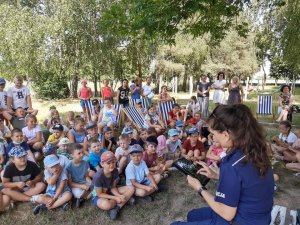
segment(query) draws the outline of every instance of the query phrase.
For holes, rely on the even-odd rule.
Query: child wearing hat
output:
[[[89,170],[89,166],[87,162],[83,160],[83,149],[82,145],[74,143],[72,143],[69,148],[69,150],[72,156],[73,160],[66,166],[66,170],[68,174],[68,182],[72,190],[73,195],[75,198],[75,205],[78,209],[80,207],[81,199],[87,199],[90,193],[91,189],[91,181],[88,175]]]
[[[195,128],[191,128],[189,131],[189,138],[186,140],[185,140],[183,144],[181,153],[183,157],[184,157],[188,160],[194,161],[203,160],[205,159],[205,149],[203,144],[199,139],[199,134],[197,129]]]
[[[61,167],[59,159],[56,155],[51,154],[45,157],[44,162],[45,168],[44,173],[44,177],[48,185],[45,194],[40,195],[36,197],[36,202],[41,203],[35,207],[33,211],[35,215],[39,213],[43,210],[52,209],[57,208],[62,206],[63,210],[67,211],[70,207],[70,201],[72,197],[72,194],[67,181],[68,181],[67,172]]]
[[[161,178],[160,174],[156,174],[152,175],[149,170],[144,160],[143,159],[143,150],[141,146],[137,144],[130,146],[129,152],[131,160],[129,164],[127,166],[125,171],[126,177],[126,185],[133,186],[135,189],[135,195],[139,197],[142,197],[145,201],[150,202],[154,199],[150,196],[153,192],[158,191],[158,186],[156,185],[160,182]]]
[[[104,143],[103,142],[102,139],[103,137],[104,136],[99,133],[98,132],[98,127],[96,122],[95,121],[91,121],[86,124],[86,128],[87,134],[84,139],[83,144],[84,158],[84,160],[88,160],[89,155],[91,151],[90,150],[90,140],[93,139],[97,139],[100,144]]]
[[[45,189],[45,185],[42,181],[41,172],[38,166],[33,162],[27,160],[27,152],[20,146],[15,146],[9,151],[10,163],[5,168],[4,173],[2,178],[3,188],[2,192],[10,197],[13,201],[24,202],[35,202],[37,198],[37,195],[41,193]]]
[[[47,141],[48,144],[52,144],[57,147],[58,147],[58,144],[61,139],[65,137],[64,131],[64,127],[60,124],[55,124],[52,128],[52,133],[49,137]]]
[[[62,168],[64,168],[69,164],[71,160],[69,159],[64,155],[57,154],[57,152],[56,147],[52,144],[49,143],[47,144],[43,147],[43,151],[44,157],[45,157],[52,154],[57,156],[60,162],[60,166],[61,164]]]
[[[129,145],[131,146],[138,143],[136,139],[133,138],[133,134],[134,130],[130,127],[124,127],[122,131],[122,134],[128,135],[129,141]]]
[[[181,140],[186,138],[187,137],[187,133],[184,127],[184,122],[182,121],[176,121],[175,126],[179,133],[178,138]]]
[[[70,142],[68,138],[65,137],[61,139],[60,140],[58,144],[57,155],[62,156],[64,156],[70,160],[72,160],[72,156],[70,154],[68,150],[68,145],[69,147]]]
[[[176,129],[170,129],[168,132],[168,139],[166,142],[167,147],[168,151],[167,155],[167,159],[172,160],[178,159],[180,157],[181,153],[181,145],[182,143],[180,139],[179,141],[179,131]]]
[[[115,220],[117,217],[121,208],[129,201],[130,205],[134,204],[134,199],[130,197],[134,194],[134,186],[127,186],[117,187],[118,173],[116,166],[116,160],[115,156],[112,152],[108,151],[103,153],[101,157],[101,163],[102,169],[98,170],[93,179],[94,190],[92,192],[93,197],[92,201],[93,205],[99,208],[108,212],[110,219]]]

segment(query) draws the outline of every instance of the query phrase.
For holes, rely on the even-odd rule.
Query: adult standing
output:
[[[213,101],[214,102],[216,106],[221,105],[225,103],[225,89],[226,83],[225,76],[223,72],[219,72],[217,76],[217,79],[212,86],[214,88],[214,92]]]
[[[123,79],[122,81],[122,85],[118,88],[117,93],[117,103],[123,105],[124,108],[129,107],[129,97],[128,97],[130,89],[129,89],[128,85],[128,81],[127,79]]]
[[[288,119],[291,121],[291,117],[288,118],[288,115],[291,114],[291,111],[294,99],[293,95],[290,93],[291,89],[289,85],[282,85],[282,86],[280,89],[281,93],[279,96],[279,105],[278,110],[279,116],[277,120],[276,120],[277,122],[284,121]]]
[[[197,95],[200,107],[200,110],[203,117],[208,117],[209,109],[208,111],[209,105],[209,93],[211,84],[208,82],[207,81],[207,76],[203,74],[202,74],[200,78],[200,80],[197,84]]]
[[[130,89],[131,95],[132,100],[135,101],[139,100],[141,96],[141,80],[140,78],[136,78],[134,81],[134,83],[130,85]]]
[[[240,84],[239,79],[237,76],[235,76],[232,78],[232,82],[228,85],[229,95],[227,103],[229,105],[238,104],[242,102],[244,94],[242,85]]]
[[[207,203],[209,207],[195,209],[189,212],[187,218],[187,222],[176,222],[171,225],[180,225],[187,224],[194,225],[198,224],[205,225],[269,225],[271,218],[271,213],[273,204],[274,184],[274,180],[268,153],[268,148],[263,127],[259,124],[248,107],[242,104],[224,105],[216,107],[212,114],[208,117],[208,123],[211,134],[214,136],[214,140],[220,143],[222,147],[226,149],[226,156],[222,158],[219,170],[210,168],[205,162],[198,162],[204,167],[197,172],[210,178],[219,180],[215,194],[214,196],[205,188],[201,186],[200,181],[190,176],[187,177],[189,185],[199,193]]]
[[[84,114],[90,118],[89,110],[86,109],[87,105],[88,106],[87,102],[91,100],[90,99],[92,96],[92,92],[91,88],[87,86],[87,81],[86,79],[82,79],[81,82],[82,87],[80,88],[78,92],[78,96],[80,99],[80,105],[82,108]]]
[[[151,85],[152,79],[151,77],[147,77],[146,82],[146,86],[145,84],[142,88],[142,96],[144,96],[147,101],[147,106],[153,105],[152,104],[152,100],[154,96],[154,94],[152,90],[152,86]]]

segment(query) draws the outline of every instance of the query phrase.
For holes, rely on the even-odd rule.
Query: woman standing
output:
[[[226,149],[226,156],[221,159],[220,169],[210,168],[205,162],[198,162],[204,167],[197,172],[212,179],[219,180],[215,194],[211,194],[198,180],[190,176],[187,177],[188,182],[191,187],[198,192],[201,197],[205,200],[209,207],[195,209],[189,212],[187,218],[187,222],[176,222],[171,225],[180,225],[187,224],[194,225],[198,224],[205,225],[269,225],[271,218],[271,213],[273,204],[274,182],[273,174],[270,161],[268,155],[268,148],[263,127],[259,124],[248,107],[242,104],[224,105],[216,107],[212,114],[208,117],[208,123],[211,134],[214,136],[214,140],[220,143],[222,147]]]
[[[281,93],[279,96],[279,102],[278,113],[280,114],[277,120],[276,121],[278,122],[283,121],[288,119],[288,115],[290,112],[291,114],[291,106],[292,108],[294,98],[290,92],[291,89],[289,85],[283,85],[280,89]],[[289,118],[289,119],[291,122],[291,118]]]
[[[207,82],[207,76],[203,74],[203,76],[202,74],[200,80],[197,84],[197,95],[200,107],[200,110],[203,117],[208,117],[209,99],[210,84],[211,83]]]
[[[140,78],[136,78],[134,81],[134,83],[130,85],[130,89],[131,95],[132,100],[136,102],[136,101],[140,99],[141,95],[141,88],[140,83],[141,85],[141,80]]]
[[[225,90],[226,83],[225,76],[223,72],[219,72],[217,76],[217,79],[212,86],[214,88],[214,92],[213,101],[214,102],[216,106],[221,105],[225,103]]]
[[[128,97],[130,89],[129,89],[128,85],[128,81],[127,79],[123,79],[122,81],[122,85],[118,88],[117,93],[117,104],[119,104],[123,105],[124,108],[129,107],[129,99]]]
[[[229,92],[229,95],[227,104],[230,105],[242,103],[244,94],[242,85],[239,82],[239,78],[236,76],[235,75],[232,79],[231,85],[230,83],[228,88]]]

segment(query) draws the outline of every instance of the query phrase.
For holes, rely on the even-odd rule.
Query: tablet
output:
[[[202,166],[197,164],[198,165],[192,164],[194,163],[190,161],[185,158],[181,158],[177,160],[173,163],[173,166],[177,168],[180,171],[186,175],[189,175],[199,180],[202,186],[204,186],[208,183],[210,179],[203,175],[199,174],[196,172],[202,168]]]

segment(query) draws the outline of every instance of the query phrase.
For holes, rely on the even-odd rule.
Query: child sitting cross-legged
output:
[[[135,189],[135,195],[139,197],[142,197],[145,201],[150,202],[154,199],[150,196],[154,192],[159,190],[158,183],[159,183],[161,179],[161,175],[160,174],[156,174],[152,175],[149,170],[144,160],[143,159],[143,150],[141,146],[137,144],[130,146],[129,152],[131,160],[129,164],[127,166],[125,171],[126,177],[126,185],[133,186]]]
[[[45,190],[45,185],[42,181],[41,172],[38,166],[33,162],[27,160],[27,152],[20,146],[15,146],[9,152],[10,162],[6,167],[2,179],[4,190],[3,188],[2,193],[9,196],[13,201],[24,202],[28,202],[30,201],[35,202],[38,194]]]
[[[119,146],[116,150],[115,152],[115,156],[117,161],[118,166],[118,170],[119,174],[122,174],[125,168],[128,164],[130,162],[129,149],[130,138],[129,137],[127,134],[122,134],[119,138]]]
[[[199,139],[199,134],[197,129],[196,128],[192,128],[188,131],[189,133],[189,138],[183,143],[182,150],[181,152],[183,157],[187,159],[192,161],[196,161],[205,159],[205,149],[203,144]]]
[[[170,129],[168,132],[168,139],[166,142],[167,147],[168,151],[167,155],[167,159],[174,160],[179,158],[181,154],[181,139],[180,141],[178,137],[179,135],[179,131],[176,129]]]
[[[57,156],[52,154],[45,157],[44,161],[45,169],[44,173],[45,179],[48,185],[46,191],[46,193],[38,196],[37,195],[36,202],[41,203],[35,207],[33,211],[35,215],[39,213],[43,210],[54,209],[62,206],[63,210],[67,211],[70,207],[70,201],[72,197],[72,194],[67,182],[68,180],[67,173],[65,169],[63,169]]]
[[[154,136],[149,136],[145,144],[145,150],[143,153],[143,159],[145,162],[151,174],[159,174],[163,177],[161,178],[166,178],[168,177],[168,173],[166,171],[172,164],[173,163],[167,165],[162,161],[159,162],[158,160],[158,156],[157,151],[158,141],[156,137]],[[163,136],[164,135],[160,135],[159,137]]]
[[[60,140],[58,144],[57,154],[60,156],[60,155],[64,156],[70,160],[72,160],[72,156],[70,154],[68,150],[68,147],[70,143],[68,138],[65,137],[61,139]]]
[[[68,174],[68,179],[69,185],[71,188],[76,201],[75,200],[75,205],[78,209],[80,206],[81,200],[88,199],[91,189],[91,180],[88,176],[89,166],[87,162],[83,160],[83,146],[79,144],[74,143],[70,145],[69,150],[72,156],[73,160],[66,166],[66,170]]]
[[[52,144],[57,147],[58,147],[58,144],[61,139],[64,138],[65,134],[64,133],[64,127],[60,124],[55,124],[52,128],[52,133],[49,137],[47,143]]]
[[[227,154],[224,152],[227,152],[223,148],[220,143],[214,140],[214,136],[211,138],[213,139],[213,143],[210,147],[206,155],[207,160],[207,164],[210,165],[214,163],[219,164],[220,161],[222,157],[223,157]]]
[[[101,164],[102,168],[98,171],[93,178],[94,189],[92,193],[93,197],[92,201],[93,205],[103,210],[108,211],[110,219],[115,220],[117,217],[121,208],[129,201],[129,204],[133,205],[135,199],[131,198],[134,193],[134,186],[129,186],[117,187],[118,173],[116,166],[116,160],[115,156],[112,152],[108,151],[103,153],[101,157]]]
[[[45,157],[52,154],[57,156],[60,162],[61,167],[64,169],[65,169],[68,164],[69,164],[71,160],[69,160],[66,156],[57,154],[57,151],[55,146],[51,144],[46,144],[43,149],[43,151],[44,157]]]

